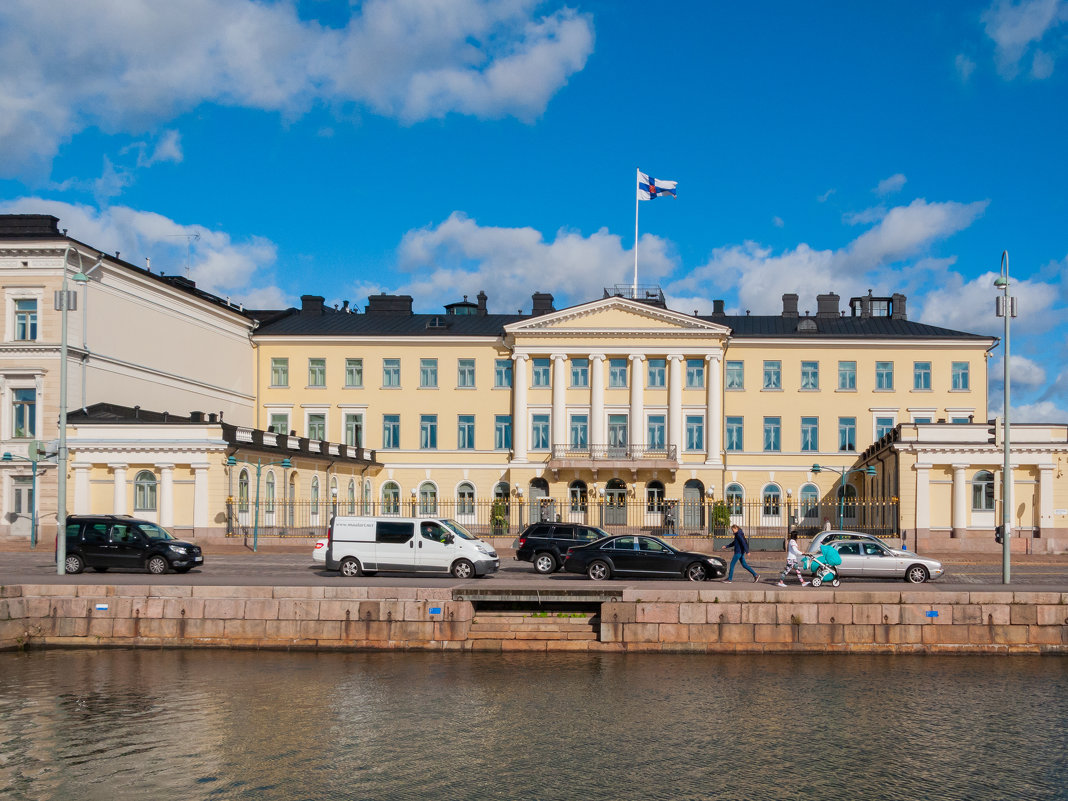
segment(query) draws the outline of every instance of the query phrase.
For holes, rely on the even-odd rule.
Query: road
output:
[[[105,575],[89,570],[79,575],[57,575],[51,551],[0,553],[0,584],[91,584],[142,585],[147,584],[221,586],[307,586],[328,585],[450,588],[475,584],[504,587],[516,584],[525,589],[560,587],[564,584],[580,587],[650,586],[683,588],[696,586],[683,581],[670,581],[632,579],[595,584],[581,575],[561,573],[545,576],[536,575],[528,563],[514,561],[509,554],[501,553],[501,572],[476,581],[405,574],[347,579],[324,570],[322,564],[314,564],[308,553],[248,552],[207,553],[204,567],[183,575],[171,574],[151,576],[143,572],[111,569]],[[1001,589],[1001,561],[955,556],[942,558],[948,573],[937,581],[924,585],[863,579],[843,579],[843,587],[916,591],[925,589],[952,590],[970,590],[982,586]],[[1030,590],[1068,591],[1068,557],[1021,557],[1011,566],[1012,587]],[[762,579],[761,585],[754,585],[745,570],[737,569],[732,589],[765,588],[774,586],[783,563],[782,555],[753,554],[750,560]],[[801,591],[795,577],[788,582],[791,589]]]

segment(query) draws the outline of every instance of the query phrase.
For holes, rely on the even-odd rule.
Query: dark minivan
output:
[[[549,574],[558,570],[563,564],[569,548],[584,545],[610,535],[597,527],[577,524],[544,522],[531,525],[519,535],[515,560],[533,562],[535,571],[542,574]]]
[[[65,573],[78,574],[87,566],[101,573],[111,568],[126,568],[146,570],[154,574],[164,574],[169,568],[180,574],[204,563],[201,547],[177,539],[163,528],[152,522],[119,515],[76,515],[67,517]]]

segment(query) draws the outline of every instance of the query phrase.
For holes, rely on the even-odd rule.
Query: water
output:
[[[0,654],[0,799],[102,799],[645,799],[1068,799],[1068,659],[999,657],[550,655],[390,653],[293,653],[172,650],[82,650]]]

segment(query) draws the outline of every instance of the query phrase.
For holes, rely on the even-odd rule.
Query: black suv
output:
[[[537,523],[530,526],[519,535],[518,546],[515,556],[516,560],[532,562],[537,573],[549,574],[559,570],[563,563],[569,548],[584,545],[610,535],[597,527],[565,523]]]
[[[65,573],[78,574],[88,566],[101,573],[110,568],[126,568],[145,569],[154,574],[164,574],[169,568],[181,574],[204,563],[201,547],[174,538],[169,532],[152,522],[119,515],[90,515],[67,517]]]

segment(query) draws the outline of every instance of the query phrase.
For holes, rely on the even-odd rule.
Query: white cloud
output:
[[[1034,55],[1031,73],[1033,77],[1039,80],[1045,79],[1051,76],[1054,68],[1054,59],[1050,54],[1041,50],[1037,50]]]
[[[362,104],[375,112],[411,123],[455,112],[483,117],[536,118],[573,73],[582,69],[594,46],[591,17],[563,8],[543,14],[540,0],[368,0],[355,8],[346,26],[334,29],[301,19],[293,2],[262,3],[249,0],[186,0],[177,4],[148,0],[53,2],[8,0],[0,5],[0,75],[19,76],[17,81],[0,82],[0,174],[23,175],[46,169],[63,142],[94,124],[106,133],[145,131],[207,101],[298,115],[317,102]],[[159,157],[174,160],[177,150],[159,152]]]
[[[633,282],[634,251],[625,249],[619,236],[602,229],[589,236],[562,228],[550,242],[533,228],[484,227],[457,211],[439,225],[408,232],[399,246],[399,268],[412,276],[394,291],[402,291],[421,299],[435,299],[442,304],[458,300],[465,294],[474,297],[480,289],[487,292],[491,311],[508,313],[520,308],[529,309],[532,291],[552,292],[557,308],[601,297],[603,288]],[[654,284],[675,269],[676,258],[665,240],[645,234],[639,242],[639,284]]]
[[[958,54],[955,59],[955,67],[961,80],[966,83],[970,78],[976,67],[976,63],[966,55],[962,54]]]
[[[817,201],[821,203],[825,203],[830,197],[830,196],[836,192],[836,189],[832,188],[827,190],[822,194],[817,196]]]
[[[1011,427],[1015,424],[1034,423],[1055,423],[1064,424],[1068,417],[1068,411],[1064,407],[1048,401],[1041,401],[1031,404],[1011,404],[1012,408]],[[1003,412],[1003,400],[996,409],[991,405],[991,415],[1000,416]]]
[[[900,191],[907,181],[906,176],[900,173],[897,173],[879,182],[873,191],[878,195],[882,196]]]
[[[782,218],[778,216],[774,216],[772,219],[772,223],[775,227],[779,228],[783,228],[785,223]]]
[[[1046,370],[1036,362],[1024,356],[1018,354],[1010,356],[1012,388],[1032,389],[1043,386],[1047,380]],[[989,373],[991,377],[1001,383],[1004,372],[1004,360],[1003,355],[990,363]]]
[[[923,322],[952,329],[995,336],[1003,335],[1004,319],[996,316],[995,307],[997,293],[992,284],[998,273],[988,272],[966,281],[956,272],[944,275],[938,286],[926,294],[919,317]],[[1035,334],[1050,330],[1061,323],[1065,309],[1058,306],[1058,293],[1055,285],[1032,279],[1021,280],[1013,278],[1010,293],[1017,298],[1018,316],[1011,321],[1011,330],[1018,333]]]
[[[152,152],[148,153],[149,144],[145,142],[139,142],[130,147],[138,151],[137,164],[139,168],[149,167],[162,162],[182,163],[183,156],[180,133],[175,130],[166,130],[158,139]]]
[[[1015,3],[1004,0],[997,0],[981,17],[987,34],[995,44],[995,57],[999,73],[1007,79],[1013,79],[1019,72],[1019,65],[1032,45],[1043,41],[1048,34],[1068,20],[1068,2],[1064,0],[1025,0]],[[1033,77],[1042,79],[1052,73],[1052,58],[1047,55],[1043,60],[1034,62],[1032,72]]]

